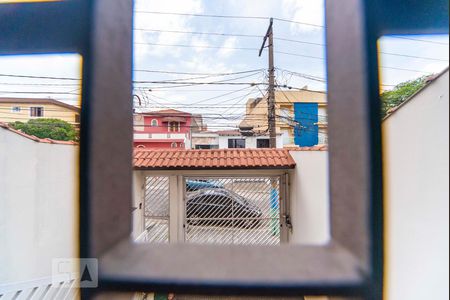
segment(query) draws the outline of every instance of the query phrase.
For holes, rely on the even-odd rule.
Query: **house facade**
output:
[[[201,129],[198,125],[198,115],[193,123],[193,114],[172,109],[168,109],[159,111],[149,112],[135,113],[133,118],[134,120],[134,146],[140,148],[153,148],[157,149],[166,148],[172,148],[191,149],[191,135],[193,131],[197,131]]]
[[[201,132],[196,132],[192,133],[192,149],[218,149],[219,147],[219,136],[217,132],[207,131],[203,131]]]
[[[277,133],[281,133],[283,137],[283,146],[313,146],[319,144],[327,144],[327,102],[326,93],[322,91],[314,91],[305,89],[297,91],[275,91],[276,115],[276,129]],[[240,128],[252,128],[256,132],[266,132],[268,128],[267,117],[268,108],[267,97],[262,98],[248,99],[246,106],[246,116],[240,124]]]
[[[244,148],[248,149],[265,148],[269,148],[269,136],[266,134],[244,135],[238,130],[222,130],[224,131],[210,132],[200,132],[192,133],[192,149],[235,149]],[[283,148],[283,138],[281,133],[278,133],[276,138],[277,144],[277,148]]]
[[[80,108],[75,106],[64,103],[53,99],[43,98],[0,98],[0,122],[11,123],[17,121],[26,122],[29,120],[43,118],[51,118],[60,119],[78,127],[80,123]]]
[[[224,131],[217,131],[218,135],[219,149],[252,148],[270,148],[269,140],[269,136],[266,134],[257,134],[249,136],[242,135],[242,133],[238,130],[228,130]],[[276,148],[283,148],[282,134],[278,132],[276,140]]]

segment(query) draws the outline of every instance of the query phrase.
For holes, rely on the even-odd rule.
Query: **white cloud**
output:
[[[191,38],[190,43],[191,46],[194,46],[194,50],[197,54],[206,51],[211,51],[210,49],[206,48],[204,48],[210,46],[210,44],[207,39],[208,38],[203,37],[195,36]]]
[[[188,70],[192,72],[205,73],[209,73],[213,72],[218,73],[222,73],[233,72],[233,69],[228,65],[222,62],[214,55],[210,55],[206,54],[206,55],[192,57],[191,59],[179,62]]]
[[[134,27],[138,29],[151,29],[175,31],[192,31],[191,21],[193,17],[187,16],[170,15],[160,14],[135,13]],[[187,14],[203,12],[203,5],[202,0],[180,0],[148,1],[141,0],[136,2],[135,11],[142,11],[166,12],[189,13]],[[155,32],[151,33],[142,31],[135,31],[135,41],[160,44],[181,44],[189,41],[185,34],[181,34],[166,32]],[[176,57],[180,56],[180,49],[175,47],[155,46],[141,46],[137,45],[135,52],[135,58],[138,62],[149,56],[155,56],[160,57],[169,55]]]
[[[233,49],[229,49],[237,46],[237,38],[235,37],[230,37],[226,39],[225,40],[222,45],[223,48],[218,51],[218,55],[220,59],[223,59],[228,57],[232,55],[237,50]]]
[[[282,7],[283,15],[287,18],[294,21],[306,23],[319,25],[323,26],[325,23],[325,11],[324,0],[282,0]],[[322,30],[320,28],[293,23],[291,25],[291,31],[294,33]]]

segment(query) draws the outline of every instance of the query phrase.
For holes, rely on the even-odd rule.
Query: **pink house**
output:
[[[141,148],[155,148],[159,149],[164,148],[172,148],[191,149],[191,132],[197,128],[196,122],[193,122],[192,114],[172,109],[167,109],[158,111],[141,113],[135,113],[134,118],[134,147]]]

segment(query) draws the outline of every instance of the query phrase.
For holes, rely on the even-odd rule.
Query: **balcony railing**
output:
[[[178,133],[134,133],[134,139],[184,139],[186,138],[186,134]]]

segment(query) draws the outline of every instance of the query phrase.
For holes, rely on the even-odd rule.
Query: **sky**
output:
[[[201,113],[211,129],[234,128],[245,113],[245,103],[249,97],[261,97],[268,86],[249,84],[267,82],[268,58],[266,48],[261,57],[257,54],[269,22],[267,18],[227,18],[194,16],[185,14],[202,15],[276,17],[273,25],[276,75],[277,84],[300,88],[306,87],[315,90],[326,90],[324,4],[322,0],[137,0],[135,4],[134,35],[134,92],[141,100],[139,105],[138,97],[133,97],[137,110],[156,110],[170,107],[193,113]],[[7,56],[0,57],[0,97],[48,97],[79,106],[80,81],[67,78],[80,78],[80,56],[73,54],[59,55]],[[389,89],[398,83],[428,74],[442,71],[448,64],[448,36],[436,36],[384,37],[379,42],[380,51],[387,54],[380,54],[381,76],[384,89]],[[174,84],[173,80],[183,82],[210,82],[223,81],[222,84],[194,85]],[[8,75],[38,76],[42,78],[14,77]],[[48,79],[42,77],[61,77],[66,79]],[[239,73],[212,76],[218,73]],[[164,13],[178,13],[184,15],[173,15]],[[246,85],[227,84],[232,82]]]

